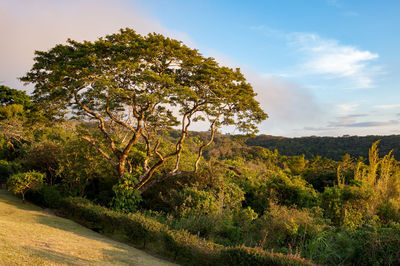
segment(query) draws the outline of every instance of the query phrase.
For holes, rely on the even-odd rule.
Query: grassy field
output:
[[[4,190],[0,190],[0,263],[3,265],[174,265],[171,263],[152,256],[145,252],[119,242],[114,241],[88,229],[81,226],[70,220],[55,216],[34,205],[27,203],[23,204],[21,200]]]

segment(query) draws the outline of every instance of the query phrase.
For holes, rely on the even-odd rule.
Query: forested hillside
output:
[[[368,151],[370,147],[375,141],[380,140],[380,150],[382,154],[386,154],[393,150],[394,157],[400,159],[400,135],[378,136],[353,136],[331,137],[318,137],[314,136],[308,137],[291,138],[263,135],[259,135],[253,138],[249,138],[245,143],[251,146],[261,146],[273,150],[277,149],[280,154],[289,156],[296,155],[300,155],[304,154],[308,159],[318,155],[324,157],[336,160],[340,160],[343,155],[348,154],[353,157],[368,157]]]

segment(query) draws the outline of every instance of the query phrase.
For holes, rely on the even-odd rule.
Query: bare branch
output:
[[[198,152],[198,156],[195,162],[194,168],[194,172],[197,172],[198,170],[198,165],[202,156],[203,150],[206,148],[213,142],[215,134],[216,128],[216,123],[218,120],[220,116],[219,114],[213,121],[210,128],[211,132],[210,140],[206,143],[200,146]]]

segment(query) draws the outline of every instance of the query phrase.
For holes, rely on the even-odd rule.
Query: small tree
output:
[[[44,174],[37,172],[33,171],[28,172],[16,174],[10,177],[7,182],[9,191],[11,191],[15,194],[20,194],[22,197],[22,201],[25,202],[25,194],[28,190],[36,188],[43,184],[43,180],[45,176]]]

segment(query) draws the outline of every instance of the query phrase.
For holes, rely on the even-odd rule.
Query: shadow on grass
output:
[[[24,250],[30,254],[31,254],[36,257],[43,259],[48,260],[55,263],[62,263],[72,265],[93,264],[93,261],[86,260],[79,257],[68,254],[66,254],[52,250],[44,248],[43,249],[39,248],[24,247]]]
[[[88,228],[81,225],[72,220],[56,216],[37,206],[30,203],[24,203],[10,192],[0,190],[0,203],[9,204],[15,211],[20,210],[34,211],[36,213],[30,213],[34,218],[34,222],[46,226],[70,233],[95,241],[100,241],[109,245],[110,249],[102,249],[101,252],[104,255],[100,259],[104,262],[133,265],[131,263],[142,265],[150,265],[168,263],[172,263],[164,258],[145,250],[140,249],[129,243],[115,239],[115,236],[112,237],[95,232],[92,228]],[[93,264],[93,261],[89,261],[73,255],[65,254],[46,248],[36,247],[34,248],[28,247],[24,249],[34,256],[49,260],[53,262],[69,264]],[[134,249],[133,251],[125,247],[130,247]]]
[[[36,218],[38,223],[44,225],[58,229],[63,231],[67,231],[75,234],[81,236],[95,240],[103,239],[106,237],[101,234],[91,229],[79,224],[72,220],[50,214],[38,214],[34,216]]]
[[[166,265],[166,263],[156,258],[138,256],[138,254],[131,254],[127,251],[119,250],[111,250],[103,249],[98,261],[89,260],[76,256],[59,252],[45,248],[40,248],[24,247],[25,251],[32,256],[45,260],[53,264],[84,265],[110,264],[127,265],[154,265],[158,264],[162,265]],[[171,262],[167,264],[173,265]]]
[[[3,203],[11,205],[19,209],[31,211],[39,211],[42,209],[41,208],[28,202],[23,203],[21,198],[18,197],[14,195],[10,192],[6,190],[0,190],[0,203]]]

